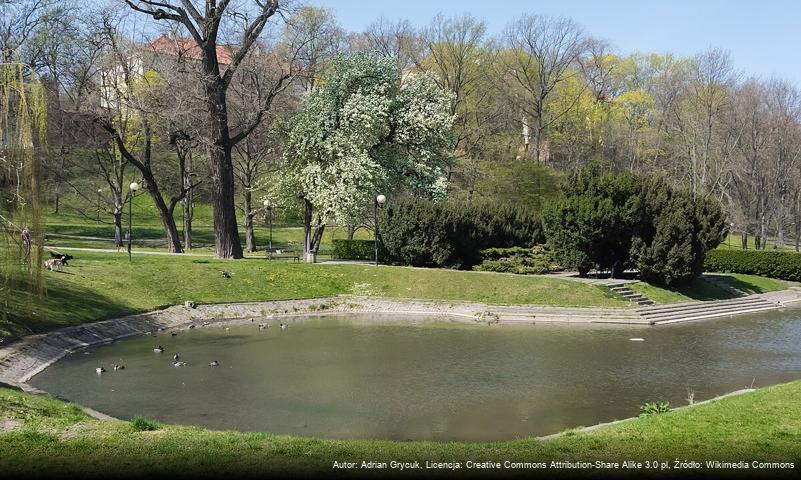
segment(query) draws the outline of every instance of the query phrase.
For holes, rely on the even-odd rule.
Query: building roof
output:
[[[151,50],[156,53],[174,56],[180,56],[197,60],[202,60],[202,53],[200,49],[192,38],[185,37],[181,37],[171,34],[163,34],[146,44],[146,49]],[[227,65],[232,62],[234,53],[232,47],[228,45],[220,45],[216,46],[218,62],[222,65]]]

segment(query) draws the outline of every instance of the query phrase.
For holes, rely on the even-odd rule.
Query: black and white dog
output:
[[[75,258],[71,255],[67,254],[63,254],[52,251],[50,251],[50,255],[52,259],[53,258],[58,259],[62,261],[63,265],[67,266],[69,260],[73,260]]]

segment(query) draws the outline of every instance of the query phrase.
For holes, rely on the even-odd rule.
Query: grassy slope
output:
[[[7,474],[22,473],[94,474],[112,471],[120,472],[135,471],[137,476],[152,473],[206,474],[210,475],[291,471],[330,472],[333,461],[391,460],[408,461],[542,461],[559,460],[580,461],[667,460],[792,461],[801,464],[801,382],[795,382],[708,404],[607,427],[584,433],[573,433],[551,441],[527,439],[493,443],[450,443],[371,441],[339,441],[210,430],[181,426],[162,426],[156,431],[137,432],[129,422],[101,421],[87,417],[75,406],[51,399],[0,388],[0,424],[14,425],[14,429],[0,434],[0,470]],[[553,471],[541,471],[552,476]]]
[[[730,294],[714,285],[701,279],[696,279],[689,286],[676,289],[666,289],[644,283],[637,283],[629,285],[632,290],[642,294],[657,303],[676,303],[697,300],[717,300],[731,298]],[[788,282],[753,275],[737,274],[722,274],[718,276],[725,280],[728,284],[748,294],[763,293],[780,290],[787,288]]]
[[[3,330],[24,333],[18,326],[25,324],[35,332],[111,317],[134,311],[142,311],[169,304],[180,304],[187,300],[204,303],[320,297],[351,293],[377,296],[445,300],[467,300],[496,304],[534,304],[572,306],[629,306],[628,302],[610,293],[606,288],[557,279],[447,270],[419,269],[399,267],[375,267],[367,265],[319,265],[295,264],[287,260],[268,261],[261,259],[230,261],[192,257],[139,255],[130,265],[124,253],[100,253],[79,251],[73,252],[76,258],[64,272],[46,272],[48,295],[41,303],[27,295],[15,295],[11,300],[14,326],[0,324],[0,335]],[[223,279],[220,270],[230,271],[232,278]]]

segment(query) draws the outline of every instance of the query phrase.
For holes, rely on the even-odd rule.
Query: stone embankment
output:
[[[357,314],[401,316],[419,316],[434,320],[447,320],[473,324],[497,325],[582,324],[617,324],[637,326],[657,325],[781,309],[801,300],[801,289],[793,288],[784,291],[714,302],[695,302],[639,308],[579,308],[524,305],[516,306],[499,306],[465,302],[424,301],[343,296],[331,298],[242,303],[199,305],[187,304],[150,312],[66,328],[43,334],[28,336],[0,349],[0,382],[29,388],[25,382],[68,353],[85,347],[103,344],[134,335],[144,335],[159,331],[198,328],[219,324],[242,324],[254,321],[271,323],[277,323],[286,318],[299,316]]]

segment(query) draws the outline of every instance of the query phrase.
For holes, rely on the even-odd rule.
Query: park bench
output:
[[[300,256],[296,251],[284,249],[266,249],[267,260],[273,260],[290,259],[299,264],[300,260]]]

